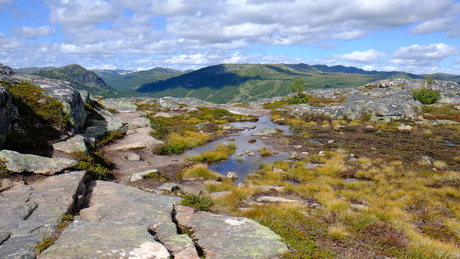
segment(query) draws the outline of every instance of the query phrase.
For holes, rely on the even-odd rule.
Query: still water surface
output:
[[[270,121],[269,116],[261,116],[257,122],[239,122],[231,123],[231,126],[235,128],[246,128],[245,130],[236,132],[235,134],[225,139],[218,140],[201,147],[195,148],[186,152],[185,156],[195,156],[202,152],[210,150],[219,143],[235,143],[236,147],[236,150],[234,154],[230,156],[228,160],[216,162],[209,165],[209,168],[217,172],[225,175],[229,172],[234,172],[238,174],[239,178],[235,183],[244,183],[244,180],[248,174],[258,169],[259,165],[273,162],[281,160],[286,160],[289,158],[289,154],[285,152],[280,152],[268,157],[262,157],[258,151],[263,147],[269,147],[272,151],[276,151],[274,148],[263,143],[262,136],[252,136],[252,134],[267,130],[279,129],[283,131],[285,135],[290,135],[291,133],[289,126],[277,125]],[[256,139],[256,142],[252,144],[248,143],[248,139]],[[255,156],[249,156],[246,151],[254,152]],[[243,156],[237,156],[237,154],[242,152]],[[227,139],[235,139],[234,141],[230,141]]]

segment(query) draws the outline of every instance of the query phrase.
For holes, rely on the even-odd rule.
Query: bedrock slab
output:
[[[65,174],[52,176],[29,185],[19,184],[12,187],[2,192],[0,196],[0,258],[35,258],[36,252],[36,245],[41,242],[43,238],[48,237],[60,222],[63,215],[71,211],[78,198],[84,196],[84,192],[86,188],[84,184],[86,172],[82,171],[78,171]]]
[[[197,246],[203,250],[205,257],[209,259],[226,258],[278,258],[278,255],[288,251],[286,244],[284,244],[279,236],[269,229],[248,218],[224,216],[205,212],[194,212],[193,208],[182,206],[176,206],[176,219],[180,227],[188,229],[193,233],[192,237],[196,240]]]
[[[80,216],[66,228],[59,239],[37,258],[169,258],[178,254],[187,248],[193,248],[192,252],[197,253],[192,241],[188,236],[178,235],[176,228],[160,227],[164,225],[173,224],[172,215],[174,204],[181,203],[181,198],[177,197],[159,195],[141,190],[136,188],[111,182],[97,181],[89,187],[90,195],[89,207],[80,211]],[[181,240],[183,245],[177,242],[178,247],[166,246],[157,241],[160,237],[172,240]]]
[[[53,175],[66,169],[72,168],[77,165],[77,161],[69,159],[61,158],[52,158],[44,157],[36,155],[28,154],[22,154],[18,152],[9,150],[2,150],[0,153],[0,158],[5,164],[8,170],[19,173],[24,172],[32,172],[36,174]]]

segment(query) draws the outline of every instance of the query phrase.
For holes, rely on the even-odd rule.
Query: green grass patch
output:
[[[196,164],[186,169],[185,170],[182,174],[182,178],[186,177],[195,178],[201,178],[214,180],[219,178],[219,174],[211,170],[204,164]]]
[[[101,151],[95,151],[90,153],[80,152],[74,152],[73,155],[78,161],[76,168],[78,170],[84,170],[88,172],[94,179],[99,180],[108,180],[111,176],[111,169],[112,165]]]
[[[190,157],[186,157],[187,160],[197,162],[212,162],[229,159],[228,158],[229,156],[233,154],[236,149],[236,145],[233,143],[228,144],[226,143],[219,143],[219,144],[212,149],[213,150],[206,151],[196,156]]]
[[[181,205],[194,207],[196,209],[202,211],[208,211],[212,208],[213,202],[211,198],[204,196],[202,192],[201,191],[198,195],[192,194],[187,194],[183,196],[183,201],[182,199]]]

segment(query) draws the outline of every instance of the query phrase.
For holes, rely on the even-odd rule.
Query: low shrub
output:
[[[111,175],[111,165],[110,163],[102,152],[97,151],[89,153],[83,152],[73,152],[73,156],[79,161],[76,167],[77,170],[84,170],[88,172],[94,179],[99,180],[107,180]]]
[[[126,133],[123,130],[117,129],[116,130],[110,131],[105,132],[104,134],[97,137],[96,139],[96,143],[99,145],[104,145],[112,142],[123,137]]]
[[[431,104],[435,103],[441,98],[440,94],[440,90],[435,90],[428,88],[425,88],[421,89],[415,90],[412,92],[414,99],[415,99],[419,101],[423,104]]]
[[[202,211],[208,211],[212,208],[213,202],[211,198],[204,196],[202,192],[200,191],[201,192],[197,195],[193,194],[187,194],[183,196],[183,201],[182,199],[181,205],[194,207],[196,209]]]

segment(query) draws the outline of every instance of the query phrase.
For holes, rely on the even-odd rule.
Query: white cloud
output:
[[[39,37],[44,37],[52,35],[55,33],[55,29],[53,27],[46,25],[47,26],[35,27],[36,28],[25,26],[18,28],[13,28],[12,30],[15,36],[19,37],[32,39],[36,39]]]
[[[0,34],[0,50],[12,50],[17,49],[23,46],[24,44],[24,42],[23,41],[16,38],[7,36],[1,33]]]
[[[341,55],[333,55],[332,58],[351,61],[362,63],[373,63],[382,58],[386,56],[386,54],[382,52],[377,51],[373,49],[369,49],[371,50],[363,51],[354,51],[354,52]]]
[[[101,0],[48,0],[50,3],[50,22],[64,26],[64,29],[68,29],[72,32],[78,32],[78,29],[92,25],[96,25],[105,22],[105,21],[115,19],[121,15],[120,10],[118,10],[112,5],[109,2]]]
[[[448,57],[458,55],[460,54],[460,50],[455,46],[448,45],[443,43],[437,44],[431,44],[427,46],[414,45],[407,47],[403,47],[397,50],[390,61],[391,63],[396,64],[418,66],[426,66],[435,64],[439,62]]]

